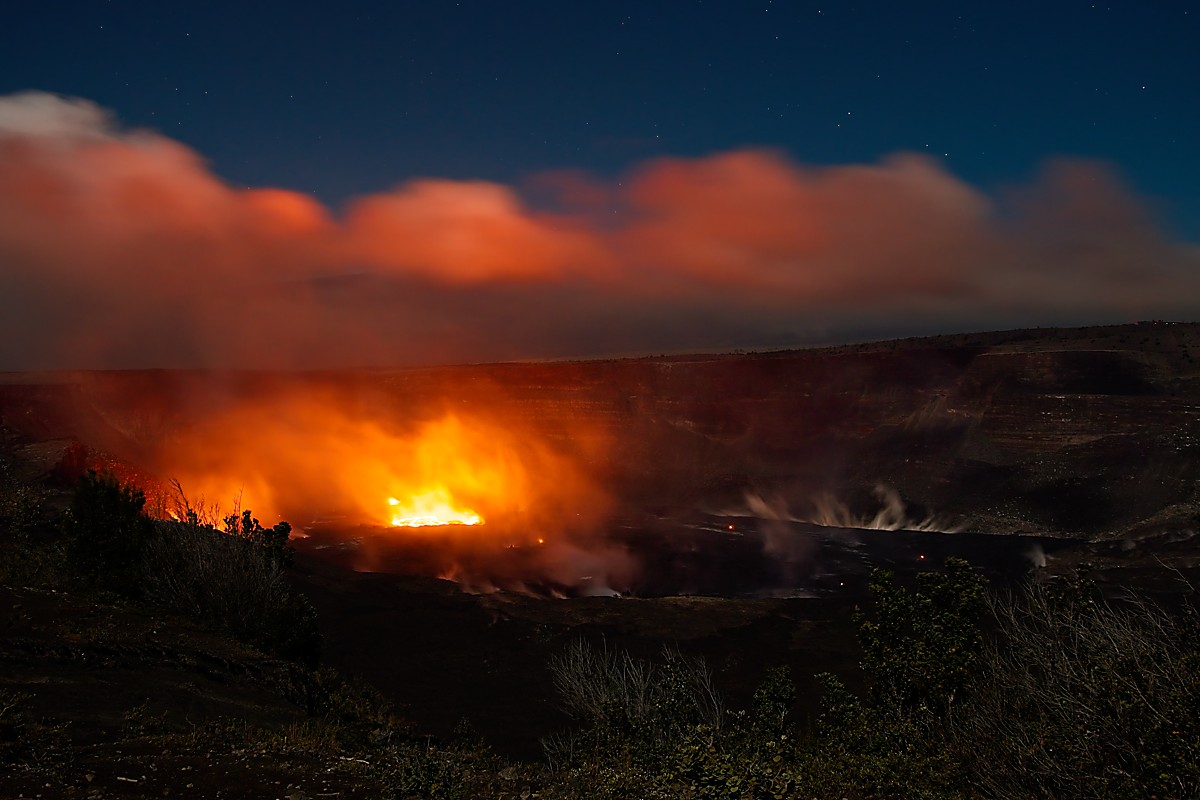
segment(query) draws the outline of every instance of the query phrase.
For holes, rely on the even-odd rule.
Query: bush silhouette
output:
[[[1033,586],[1016,595],[995,600],[992,606],[999,630],[996,643],[985,652],[968,700],[954,717],[950,728],[952,744],[970,772],[971,783],[990,797],[1009,798],[1046,796],[1187,798],[1200,796],[1200,644],[1194,616],[1173,617],[1147,602],[1134,599],[1115,606],[1104,601],[1083,581],[1056,587]]]
[[[284,571],[292,553],[286,544],[290,527],[285,523],[263,530],[248,512],[228,518],[238,523],[236,531],[230,521],[225,532],[197,521],[158,521],[145,552],[145,585],[148,598],[176,612],[223,627],[240,638],[277,655],[311,665],[319,661],[320,641],[315,612],[306,598],[289,587]]]
[[[860,699],[831,674],[821,676],[825,689],[811,768],[838,792],[871,797],[954,797],[963,782],[961,766],[950,756],[945,734],[948,719],[966,698],[984,651],[981,623],[987,608],[984,579],[961,559],[948,559],[943,573],[919,573],[915,591],[898,585],[889,571],[876,569],[869,584],[874,600],[874,614],[856,614],[864,656],[861,665],[868,690]]]
[[[153,529],[153,523],[143,512],[145,497],[142,491],[130,485],[122,485],[114,476],[89,470],[77,483],[65,524],[68,565],[94,587],[133,598],[141,593],[143,576],[143,555]]]

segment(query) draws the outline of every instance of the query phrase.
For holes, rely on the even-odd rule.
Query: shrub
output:
[[[627,652],[594,647],[579,639],[551,663],[552,680],[566,711],[586,726],[573,733],[548,738],[542,742],[549,762],[557,768],[564,787],[601,797],[642,796],[655,798],[657,789],[672,776],[681,742],[693,739],[697,729],[715,733],[723,718],[724,708],[705,663],[666,647],[659,663],[634,658]]]
[[[962,780],[959,767],[945,745],[946,720],[964,699],[984,651],[980,622],[986,608],[985,580],[962,559],[948,559],[943,573],[919,573],[915,592],[898,585],[888,571],[875,569],[869,585],[874,601],[874,615],[857,614],[859,640],[864,653],[861,665],[868,690],[863,698],[857,697],[832,675],[821,676],[825,689],[816,745],[809,766],[831,790],[864,797],[959,797]]]
[[[92,586],[128,597],[138,596],[142,589],[144,550],[153,530],[153,522],[142,512],[146,496],[132,485],[122,485],[114,476],[90,471],[78,481],[65,522],[68,565]]]
[[[224,529],[226,534],[252,543],[264,549],[271,559],[282,566],[290,565],[294,558],[294,551],[289,545],[291,526],[287,521],[281,521],[271,528],[263,528],[258,519],[254,518],[251,511],[245,510],[239,514],[235,512],[224,518]]]
[[[688,657],[669,647],[658,662],[641,661],[624,652],[593,648],[578,641],[551,664],[554,680],[567,710],[587,725],[582,730],[543,741],[551,772],[540,796],[548,798],[788,798],[796,797],[801,785],[799,743],[786,722],[795,688],[787,669],[769,670],[755,697],[752,711],[726,711],[704,660]]]
[[[887,573],[876,573],[871,584],[877,604],[874,619],[859,618],[867,692],[860,699],[828,675],[816,745],[806,760],[808,777],[834,794],[863,797],[995,797],[1180,798],[1200,796],[1200,641],[1194,616],[1174,617],[1147,603],[1132,600],[1115,607],[1099,600],[1087,584],[1075,581],[1059,587],[1030,586],[1019,595],[988,601],[980,580],[961,562],[948,562],[944,575],[920,575],[915,593],[896,586]],[[984,643],[977,613],[989,607],[997,625],[994,642]]]
[[[662,662],[654,663],[633,658],[628,652],[594,648],[581,639],[568,646],[566,652],[550,662],[553,683],[566,711],[577,719],[593,725],[613,725],[628,726],[652,723],[669,727],[684,724],[705,724],[719,727],[724,713],[723,703],[713,684],[711,673],[702,659],[691,658],[672,648],[664,648]]]
[[[176,612],[223,626],[235,635],[276,654],[312,665],[319,660],[320,641],[315,614],[306,598],[292,590],[285,580],[283,558],[284,548],[274,538],[266,543],[254,537],[235,536],[196,522],[158,522],[145,552],[144,567],[147,597]]]
[[[928,800],[961,797],[963,781],[959,767],[945,747],[941,726],[924,714],[908,713],[894,705],[878,705],[856,696],[834,677],[823,674],[824,692],[816,736],[804,758],[806,785],[823,796],[890,799],[895,798],[924,798]]]
[[[975,786],[994,798],[1069,796],[1104,798],[1144,797],[1179,798],[1200,796],[1200,656],[1194,620],[1170,616],[1142,600],[1114,606],[1097,599],[1085,586],[1075,582],[1064,589],[1033,586],[1017,596],[998,599],[991,605],[1000,629],[996,644],[986,651],[969,702],[952,718],[951,736]]]
[[[983,650],[981,622],[987,607],[985,579],[963,559],[949,558],[942,573],[928,572],[918,574],[916,592],[897,585],[890,571],[875,569],[869,585],[874,601],[874,618],[858,613],[859,640],[864,652],[862,664],[873,704],[897,707],[901,711],[926,713],[936,718],[944,717],[958,701],[974,675]]]

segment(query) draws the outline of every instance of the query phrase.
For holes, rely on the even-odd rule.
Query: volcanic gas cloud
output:
[[[375,398],[367,402],[344,391],[291,387],[286,390],[239,398],[204,413],[158,449],[156,470],[180,483],[190,503],[203,506],[240,504],[268,524],[284,518],[358,569],[403,572],[449,577],[479,589],[537,587],[576,589],[582,581],[602,589],[629,576],[631,565],[621,551],[605,543],[599,533],[608,503],[586,465],[602,457],[595,434],[553,438],[498,401],[486,410],[461,401],[459,409],[443,402],[415,410]]]

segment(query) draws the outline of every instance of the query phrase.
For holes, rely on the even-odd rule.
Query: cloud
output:
[[[109,113],[87,101],[28,92],[0,98],[0,367],[291,366],[452,361],[743,346],[801,339],[815,331],[928,329],[1196,316],[1200,293],[1198,248],[1171,240],[1109,166],[1097,162],[1054,160],[1030,184],[990,195],[963,182],[930,158],[900,153],[877,164],[806,167],[775,151],[743,150],[689,159],[656,159],[636,166],[618,180],[606,181],[572,171],[530,177],[524,189],[484,181],[416,180],[355,199],[339,214],[303,194],[274,188],[234,189],[212,173],[199,153],[159,133],[121,129]]]
[[[110,138],[113,126],[108,113],[97,105],[84,99],[64,98],[41,92],[24,92],[0,98],[0,130],[7,136],[28,136],[50,141],[55,140],[77,141],[83,139],[99,140]]]
[[[1111,168],[1099,162],[1061,159],[1047,164],[1032,186],[1011,189],[1007,196],[1008,223],[1000,227],[1005,260],[992,274],[981,276],[981,283],[1011,304],[1026,303],[1068,309],[1110,308],[1128,317],[1169,316],[1190,310],[1174,292],[1194,292],[1200,279],[1200,261],[1196,249],[1168,240],[1156,226],[1146,204],[1129,192]]]
[[[841,302],[873,305],[880,297],[893,298],[898,294],[937,295],[962,289],[961,258],[979,249],[986,200],[926,158],[901,154],[879,165],[801,169],[777,153],[744,151],[691,160],[660,160],[636,171],[627,196],[635,221],[616,235],[630,262],[661,270],[669,284],[681,278],[703,285],[782,304]]]
[[[368,265],[401,272],[413,272],[440,282],[466,284],[492,280],[555,280],[604,259],[600,244],[587,230],[573,230],[566,221],[528,212],[511,188],[480,181],[418,180],[398,188],[392,193],[367,196],[352,203],[346,216],[349,252]]]

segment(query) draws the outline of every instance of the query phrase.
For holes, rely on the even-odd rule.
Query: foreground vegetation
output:
[[[410,798],[1026,798],[1183,798],[1200,796],[1200,634],[1192,614],[1170,614],[1140,601],[1108,604],[1083,580],[1006,595],[991,593],[971,566],[954,559],[906,587],[882,570],[872,576],[872,605],[857,617],[863,688],[858,692],[825,675],[820,717],[800,724],[793,718],[794,684],[786,669],[768,669],[748,709],[728,709],[706,663],[669,647],[651,661],[579,640],[552,662],[553,690],[577,724],[569,731],[545,739],[542,763],[511,763],[499,757],[464,725],[446,741],[420,735],[374,690],[319,667],[319,639],[312,607],[285,580],[290,557],[286,523],[265,530],[248,510],[214,520],[184,503],[178,522],[149,520],[140,491],[105,475],[85,474],[61,516],[45,510],[43,490],[3,475],[0,510],[5,550],[0,582],[11,587],[41,583],[109,605],[201,624],[276,659],[272,680],[297,711],[294,720],[265,725],[231,715],[181,731],[145,707],[131,707],[111,743],[118,753],[143,752],[165,766],[180,754],[205,754],[207,764],[242,764],[244,777],[285,768],[336,783],[340,796]],[[0,771],[27,778],[27,786],[88,787],[98,752],[75,740],[68,720],[38,719],[27,697],[0,686]],[[134,779],[123,796],[142,796]]]

